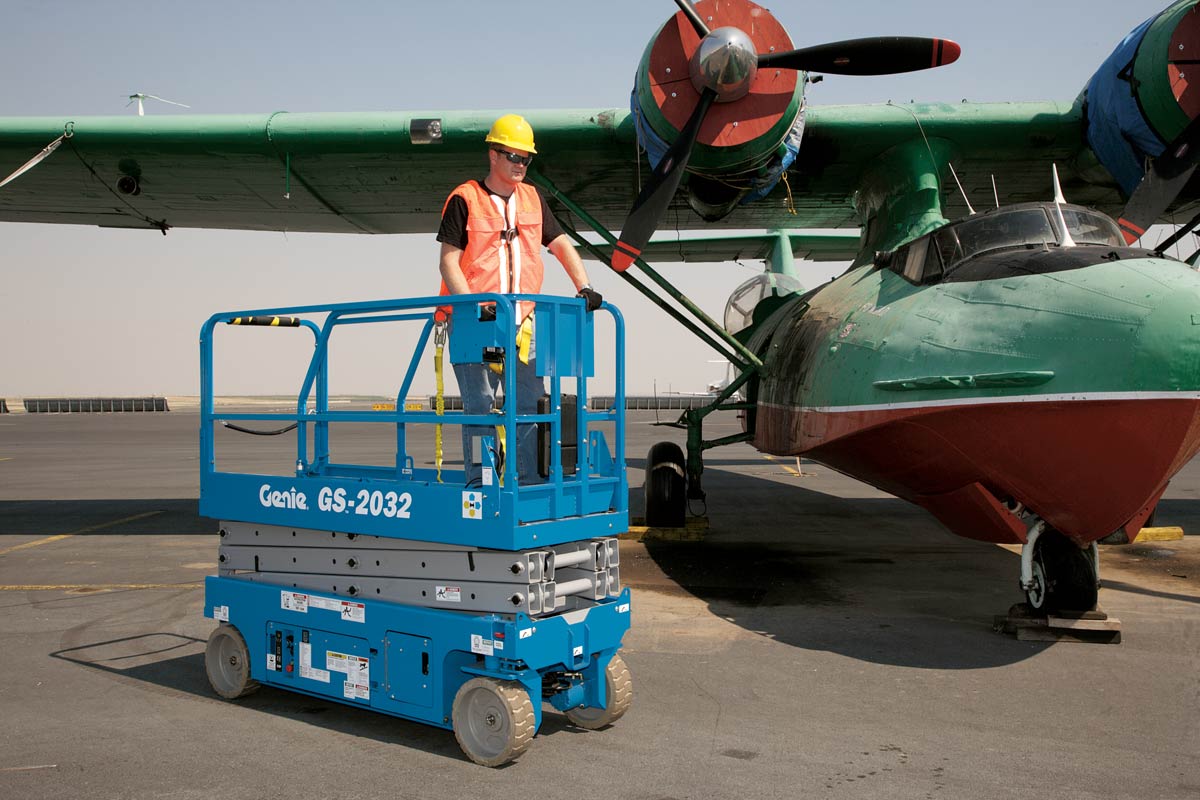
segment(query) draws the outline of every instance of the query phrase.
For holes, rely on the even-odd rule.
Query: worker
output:
[[[543,273],[541,248],[546,246],[562,265],[590,313],[601,306],[602,298],[590,285],[582,260],[535,187],[523,182],[536,151],[533,130],[523,117],[511,113],[496,120],[487,135],[489,170],[484,179],[467,181],[453,190],[445,204],[437,239],[440,244],[441,295],[477,293],[532,294],[541,292]],[[544,379],[537,376],[535,364],[533,302],[516,303],[519,354],[506,354],[505,369],[516,364],[517,414],[537,414],[537,402],[546,392]],[[466,415],[488,414],[493,410],[498,387],[503,386],[503,372],[483,363],[453,365]],[[517,426],[518,483],[538,481],[536,423]],[[467,485],[477,484],[482,473],[474,458],[473,437],[495,435],[495,428],[483,426],[463,426],[463,454]],[[481,309],[484,318],[495,313],[494,306]]]

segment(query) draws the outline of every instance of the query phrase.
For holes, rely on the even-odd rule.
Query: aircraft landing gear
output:
[[[674,442],[660,442],[652,446],[647,456],[645,480],[645,525],[652,527],[681,527],[685,525],[687,509],[685,459],[682,449]]]
[[[1094,543],[1088,548],[1081,548],[1065,536],[1039,520],[1033,527],[1022,550],[1021,587],[1025,592],[1029,605],[1038,612],[1048,614],[1066,611],[1085,612],[1096,608],[1098,596],[1098,550]]]

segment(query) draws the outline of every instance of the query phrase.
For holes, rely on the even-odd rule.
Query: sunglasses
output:
[[[495,149],[495,152],[507,159],[511,163],[523,166],[528,166],[533,160],[533,155],[521,155],[517,153],[499,149]]]

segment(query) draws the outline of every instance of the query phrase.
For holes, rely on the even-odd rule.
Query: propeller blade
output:
[[[1198,117],[1165,149],[1163,154],[1152,161],[1145,175],[1132,194],[1118,222],[1127,244],[1131,245],[1143,236],[1146,230],[1162,215],[1186,185],[1200,164],[1200,117]]]
[[[761,54],[758,59],[758,68],[771,67],[844,75],[883,75],[917,71],[954,63],[961,54],[961,47],[951,40],[919,37],[874,37],[830,43],[781,53]]]
[[[704,117],[717,96],[717,92],[706,88],[701,95],[697,105],[678,137],[656,167],[649,182],[642,189],[622,227],[620,238],[613,250],[611,267],[618,272],[625,271],[639,255],[657,228],[660,219],[674,196],[684,173]]]
[[[676,3],[691,23],[694,29],[702,39],[709,34],[710,30],[701,18],[695,8],[689,0],[675,0]]]

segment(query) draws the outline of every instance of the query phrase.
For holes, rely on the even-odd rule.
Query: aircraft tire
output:
[[[1039,610],[1049,614],[1065,611],[1081,612],[1095,609],[1098,598],[1098,582],[1089,551],[1081,548],[1058,531],[1048,530],[1038,540],[1034,554],[1035,574],[1045,582],[1039,602],[1035,602],[1034,594],[1029,594],[1030,604]]]
[[[648,527],[684,527],[687,507],[685,458],[682,449],[674,442],[659,442],[651,447],[647,456],[646,473],[644,486],[645,498],[645,522]]]

